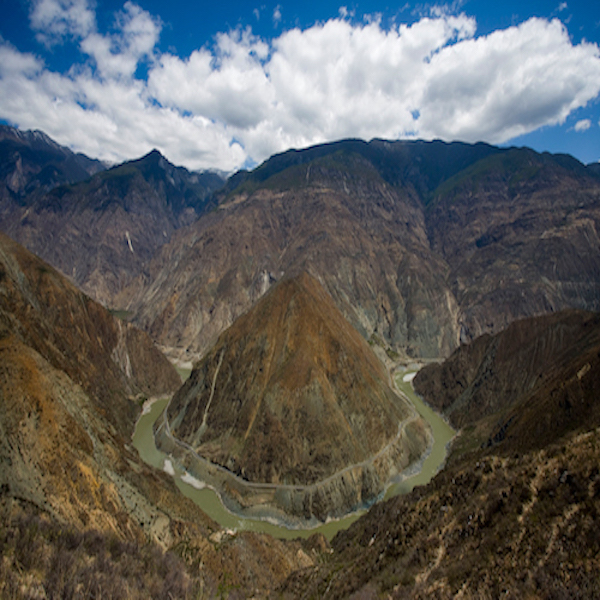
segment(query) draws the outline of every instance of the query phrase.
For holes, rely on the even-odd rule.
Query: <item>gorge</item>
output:
[[[597,170],[570,157],[488,145],[417,141],[349,140],[278,154],[253,170],[223,179],[175,167],[157,152],[112,168],[68,152],[43,135],[2,128],[1,135],[0,227],[12,237],[0,237],[0,343],[2,564],[3,590],[65,590],[66,581],[108,582],[85,568],[124,564],[119,544],[133,544],[130,556],[153,553],[173,594],[293,597],[474,597],[550,593],[589,597],[600,592],[594,577],[599,567],[598,404],[600,280],[600,178]],[[149,398],[172,396],[158,443],[173,456],[172,467],[192,481],[203,479],[183,445],[229,478],[215,484],[228,507],[249,517],[274,516],[314,525],[370,505],[371,509],[330,540],[312,530],[302,539],[276,539],[264,533],[220,526],[180,493],[169,475],[144,463],[130,442],[136,420]],[[414,379],[415,389],[459,430],[443,471],[407,494],[375,503],[403,470],[419,463],[430,442],[427,425],[393,390],[390,367],[428,363]],[[255,497],[246,492],[255,485],[304,493]],[[18,539],[28,539],[44,558],[37,571]],[[184,385],[160,351],[191,373]],[[61,563],[64,579],[51,579]]]

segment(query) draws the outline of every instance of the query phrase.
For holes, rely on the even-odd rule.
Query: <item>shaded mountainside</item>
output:
[[[93,593],[115,597],[182,597],[204,593],[214,597],[219,589],[240,589],[245,596],[267,589],[299,567],[314,563],[310,546],[279,542],[252,533],[227,536],[175,487],[170,477],[145,465],[131,445],[131,436],[142,398],[174,391],[180,384],[176,372],[145,335],[116,320],[106,310],[83,295],[51,267],[0,234],[0,515],[0,596],[14,598],[51,597],[88,597]]]
[[[600,566],[600,414],[598,396],[600,388],[600,324],[597,314],[571,312],[516,322],[498,336],[485,336],[456,351],[444,364],[425,367],[415,378],[415,386],[431,402],[440,394],[438,406],[445,406],[452,422],[466,424],[453,447],[449,465],[426,486],[373,507],[368,514],[332,540],[333,554],[320,565],[295,573],[279,591],[283,597],[296,598],[423,598],[570,597],[591,598],[600,595],[597,571]],[[502,435],[486,443],[487,435],[502,426],[502,415],[511,415]]]
[[[493,333],[503,329],[514,319],[572,308],[600,310],[600,180],[573,158],[560,155],[539,154],[527,149],[511,149],[481,160],[440,185],[434,192],[426,210],[427,227],[433,250],[449,264],[448,285],[461,309],[461,340],[470,340],[485,332]]]
[[[172,434],[204,457],[250,482],[304,486],[319,484],[341,471],[373,458],[388,447],[393,460],[383,454],[380,461],[362,468],[352,483],[342,482],[334,485],[358,489],[344,492],[344,506],[338,506],[335,490],[323,498],[302,501],[302,513],[323,519],[329,514],[338,514],[372,501],[382,492],[389,477],[420,457],[428,443],[423,423],[414,417],[409,405],[391,390],[386,371],[364,339],[349,325],[318,281],[302,272],[298,277],[282,280],[247,313],[235,321],[195,369],[169,405],[168,416]],[[399,426],[405,422],[406,426],[401,436]]]
[[[597,397],[600,390],[600,317],[597,313],[567,312],[514,322],[504,331],[494,336],[482,336],[469,345],[462,346],[442,365],[430,365],[420,371],[414,381],[415,390],[431,405],[446,414],[455,427],[477,426],[477,434],[485,444],[523,450],[541,448],[570,431],[588,427],[594,423],[600,423],[600,404]]]
[[[30,204],[32,197],[36,197],[61,184],[74,183],[86,179],[105,168],[100,161],[89,158],[82,154],[76,154],[52,140],[41,131],[22,131],[0,124],[0,198],[3,204],[0,214],[18,206]]]
[[[571,308],[600,310],[600,180],[592,169],[567,156],[541,154],[525,149],[499,149],[491,146],[426,142],[345,141],[277,155],[250,173],[237,173],[219,195],[219,210],[179,234],[153,259],[147,280],[137,280],[129,306],[137,323],[175,357],[190,361],[205,353],[224,329],[251,306],[278,278],[302,268],[320,280],[345,316],[368,339],[373,335],[401,353],[418,357],[446,356],[459,344],[483,333],[499,331],[515,319]]]
[[[55,187],[45,193],[27,197],[20,206],[1,211],[0,227],[8,234],[67,275],[82,289],[92,297],[108,306],[117,307],[119,292],[136,277],[144,272],[145,267],[159,247],[166,243],[178,228],[193,221],[210,208],[209,197],[213,190],[221,186],[223,181],[218,175],[210,173],[192,173],[181,167],[174,167],[156,150],[144,157],[99,173],[79,183]]]

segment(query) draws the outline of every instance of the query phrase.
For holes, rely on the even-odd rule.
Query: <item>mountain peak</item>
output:
[[[141,160],[150,159],[162,159],[166,158],[163,155],[158,149],[154,148],[149,153],[144,156]]]
[[[389,388],[387,373],[366,342],[346,320],[317,279],[304,272],[295,277],[281,280],[247,313],[234,322],[204,359],[196,367],[187,383],[175,396],[167,413],[172,434],[202,457],[227,469],[238,483],[298,486],[298,498],[286,506],[276,494],[272,505],[288,514],[324,519],[328,516],[339,516],[375,499],[383,490],[388,479],[422,454],[428,442],[420,419],[414,417],[411,408]],[[395,460],[383,459],[391,452]],[[351,478],[342,474],[352,470]]]

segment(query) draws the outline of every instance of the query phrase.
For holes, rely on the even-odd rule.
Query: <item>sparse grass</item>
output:
[[[35,516],[26,516],[0,527],[0,598],[8,600],[31,598],[43,598],[80,599],[91,598],[134,599],[155,598],[166,599],[177,598],[195,598],[202,587],[199,577],[190,575],[180,558],[169,552],[163,552],[157,545],[150,543],[141,545],[131,541],[123,541],[115,536],[93,531],[82,532],[64,528],[45,519]]]

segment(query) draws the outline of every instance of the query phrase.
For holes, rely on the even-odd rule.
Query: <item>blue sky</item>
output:
[[[600,3],[585,1],[460,1],[449,4],[367,2],[281,2],[238,0],[217,4],[151,0],[0,0],[0,120],[25,129],[39,129],[74,150],[115,162],[135,158],[156,147],[172,161],[192,169],[215,168],[230,171],[258,163],[277,151],[348,137],[419,138],[530,146],[540,151],[567,152],[586,163],[600,160]]]

